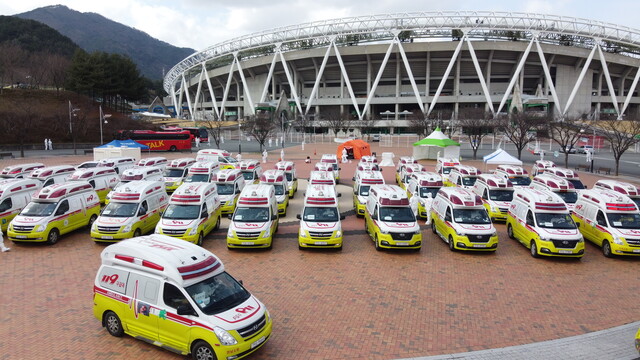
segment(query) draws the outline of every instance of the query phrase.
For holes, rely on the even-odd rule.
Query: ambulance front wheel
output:
[[[201,340],[194,343],[192,347],[192,359],[197,360],[213,360],[217,358],[214,352],[209,344]]]
[[[195,243],[199,246],[202,246],[203,243],[203,239],[204,237],[202,232],[200,232],[198,236],[197,243]]]
[[[124,336],[124,330],[121,321],[117,315],[113,311],[108,311],[104,317],[104,325],[111,336],[120,337]]]
[[[54,229],[51,229],[47,237],[47,242],[48,244],[52,245],[58,242],[59,238],[59,232],[56,228],[52,228]]]
[[[613,256],[610,243],[606,240],[604,240],[603,243],[602,247],[603,255],[608,258],[614,257]]]
[[[510,239],[515,239],[514,233],[511,224],[508,224],[507,226],[507,230],[508,236]]]
[[[134,232],[133,237],[137,237],[141,236],[141,231],[140,229],[136,229]]]
[[[219,216],[216,223],[215,228],[214,226],[214,231],[219,229],[220,227],[221,220],[221,216]]]
[[[375,249],[378,251],[380,251],[383,249],[380,247],[379,240],[377,235],[376,233],[374,241],[375,245]]]
[[[448,238],[448,243],[450,251],[455,251],[455,245],[454,240],[450,234]]]
[[[537,246],[534,240],[532,240],[530,244],[531,256],[535,258],[537,258],[540,256],[537,251]]]
[[[431,229],[434,234],[437,234],[436,228],[435,221],[432,220],[431,223]]]

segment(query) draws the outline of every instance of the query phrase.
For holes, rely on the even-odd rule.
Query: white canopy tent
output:
[[[486,165],[489,164],[517,165],[520,166],[522,165],[522,161],[511,155],[503,149],[499,148],[496,151],[483,157],[483,160]]]

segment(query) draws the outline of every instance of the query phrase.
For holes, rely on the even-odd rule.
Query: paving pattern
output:
[[[532,259],[527,249],[507,237],[504,225],[497,225],[501,242],[495,254],[451,252],[445,243],[424,227],[425,246],[420,252],[377,252],[364,230],[363,221],[350,213],[342,223],[346,234],[343,251],[298,250],[296,234],[299,228],[294,216],[299,212],[303,190],[299,190],[287,214],[271,251],[228,250],[224,241],[228,220],[223,220],[222,228],[207,237],[203,245],[220,257],[230,273],[236,277],[268,307],[274,319],[272,339],[250,359],[396,359],[446,355],[443,359],[462,358],[451,355],[555,340],[551,347],[565,347],[561,339],[608,329],[640,320],[640,258],[605,259],[599,248],[587,243],[584,259]],[[64,237],[56,246],[8,244],[12,251],[0,254],[0,301],[3,305],[0,317],[0,359],[46,358],[51,359],[178,359],[182,357],[129,337],[113,338],[92,315],[92,286],[103,246],[90,241],[88,228]],[[347,211],[351,201],[350,185],[355,163],[341,165],[345,186],[341,188],[341,211]],[[308,153],[297,151],[292,157],[298,164],[299,177],[306,178],[312,166],[303,162]],[[89,158],[84,156],[39,158],[47,164],[78,163]],[[317,160],[322,152],[331,152],[335,145],[316,145]],[[383,173],[388,182],[393,182],[394,170],[386,167]],[[486,352],[472,359],[498,358],[495,353]],[[0,162],[0,166],[26,161],[22,158]],[[590,186],[596,177],[584,175],[582,180]],[[398,149],[395,156],[405,155],[408,149]],[[168,157],[182,157],[186,154],[162,154]],[[433,162],[424,162],[428,169],[433,169]],[[633,341],[623,351],[633,350]],[[389,150],[373,148],[379,153]]]

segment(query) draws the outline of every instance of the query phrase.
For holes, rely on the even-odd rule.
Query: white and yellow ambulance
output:
[[[616,180],[606,179],[602,179],[595,182],[594,188],[598,188],[607,190],[611,190],[627,195],[640,209],[640,188],[633,184]]]
[[[422,246],[422,234],[415,215],[412,210],[406,192],[397,185],[371,185],[369,192],[369,196],[367,200],[365,216],[365,230],[374,242],[376,250],[389,249],[409,249],[420,250]]]
[[[369,195],[370,187],[373,185],[381,185],[386,183],[380,171],[362,171],[357,173],[353,187],[353,200],[356,216],[361,217],[365,217],[366,205]]]
[[[432,172],[421,172],[413,175],[408,184],[406,189],[409,196],[410,203],[415,214],[418,218],[426,219],[426,224],[430,226],[431,220],[431,206],[438,192],[443,185],[442,177],[438,173]]]
[[[163,172],[161,167],[151,166],[145,166],[143,167],[136,167],[127,169],[121,172],[120,177],[120,181],[114,189],[122,185],[135,181],[163,181],[163,189],[164,187],[164,181]],[[109,204],[113,191],[106,196],[105,204]]]
[[[623,255],[640,256],[640,212],[634,202],[627,196],[621,193],[609,190],[600,189],[582,190],[574,210],[573,217],[584,238],[601,247],[605,257],[610,257]]]
[[[495,171],[495,174],[498,175],[511,182],[514,187],[529,186],[532,180],[527,171],[522,168],[522,167],[514,165],[498,165]]]
[[[220,201],[218,197],[215,183],[207,183],[196,182],[182,184],[171,196],[168,205],[156,227],[155,233],[178,238],[202,246],[203,240],[211,231],[216,230],[220,227],[221,219],[221,210]]]
[[[33,171],[40,168],[44,168],[46,166],[41,163],[28,163],[24,164],[11,165],[6,167],[0,172],[0,178],[24,178],[28,175]]]
[[[101,203],[104,204],[110,191],[119,183],[120,179],[114,168],[106,167],[95,167],[93,168],[88,168],[76,170],[67,180],[70,181],[88,182],[94,189],[98,195]]]
[[[261,175],[263,170],[259,161],[249,159],[251,160],[245,160],[240,162],[236,164],[236,169],[239,169],[242,173],[246,185],[253,184],[257,184]]]
[[[131,168],[135,166],[136,162],[135,158],[131,157],[110,157],[112,158],[107,158],[99,160],[97,167],[107,167],[114,168],[117,174],[122,174],[124,170]]]
[[[570,169],[559,167],[552,167],[544,169],[544,174],[550,174],[555,175],[561,178],[565,178],[569,182],[571,183],[576,190],[581,190],[586,189],[586,187],[579,178],[578,173]]]
[[[145,158],[141,159],[137,162],[136,167],[158,167],[162,170],[164,171],[168,165],[169,164],[168,160],[164,157],[148,157],[150,158]]]
[[[85,181],[79,181],[52,185],[40,190],[33,195],[31,201],[10,223],[7,234],[9,239],[15,242],[46,242],[51,245],[58,242],[60,236],[84,226],[91,226],[98,216],[100,209],[100,202],[97,194],[91,185]]]
[[[237,160],[231,157],[231,153],[225,150],[215,149],[203,149],[198,151],[196,158],[196,161],[216,161],[220,163],[220,169],[234,169],[236,164],[237,164]]]
[[[583,237],[574,222],[566,205],[562,199],[551,191],[520,187],[516,189],[509,210],[507,218],[507,231],[509,238],[517,240],[530,250],[531,256],[536,257],[543,256],[572,257],[581,258],[584,254],[585,249]]]
[[[468,189],[459,187],[444,187],[439,190],[431,208],[431,226],[433,233],[439,235],[448,246],[451,251],[459,250],[478,251],[496,251],[498,244],[498,234],[492,223],[480,197]]]
[[[275,234],[278,228],[279,221],[278,210],[274,187],[270,185],[260,184],[250,184],[245,187],[240,196],[234,213],[230,217],[231,221],[227,235],[227,246],[229,249],[236,248],[272,248],[273,240]]]
[[[276,199],[278,203],[278,212],[280,216],[286,216],[287,211],[289,204],[289,194],[288,183],[284,171],[272,169],[268,169],[263,172],[260,177],[260,184],[270,185],[274,187]]]
[[[334,173],[332,164],[328,163],[317,162],[314,166],[313,172],[314,171],[324,171],[326,172],[330,175],[336,180],[337,185],[338,181],[335,177],[335,173]]]
[[[224,169],[214,174],[212,181],[216,184],[217,190],[221,205],[221,214],[225,215],[232,214],[234,211],[241,192],[244,189],[245,185],[244,179],[239,169]]]
[[[396,165],[396,183],[399,184],[402,182],[402,176],[405,166],[409,164],[418,164],[417,160],[413,157],[405,156],[399,158],[398,162]]]
[[[249,355],[265,344],[271,335],[272,321],[265,306],[244,288],[242,284],[226,272],[223,264],[214,254],[201,247],[163,235],[155,234],[126,240],[106,247],[101,254],[101,264],[94,282],[93,314],[112,336],[120,337],[126,334],[170,351],[184,355],[190,354],[196,359],[239,359]]]
[[[50,185],[63,183],[76,171],[75,167],[68,165],[59,165],[57,166],[52,166],[36,169],[31,172],[26,178],[32,179],[40,181],[43,188]]]
[[[340,172],[341,168],[340,168],[338,159],[336,154],[323,154],[321,157],[321,161],[319,162],[324,163],[332,165],[331,166],[336,183],[339,183],[340,179]]]
[[[534,177],[545,172],[545,170],[553,167],[557,167],[555,163],[549,160],[536,160],[532,168],[532,177]]]
[[[336,181],[333,174],[328,171],[311,171],[309,179],[309,185],[329,185],[336,186]]]
[[[211,182],[214,174],[220,170],[219,163],[215,161],[196,161],[189,169],[186,178],[184,179],[184,183],[199,182]]]
[[[416,174],[424,172],[425,170],[424,166],[420,164],[406,164],[400,174],[400,183],[398,184],[401,188],[406,190],[408,184],[411,178]]]
[[[377,158],[375,156],[369,155],[363,155],[360,160],[360,163],[368,163],[377,164],[378,162]]]
[[[578,193],[571,183],[566,179],[547,173],[543,173],[534,177],[531,186],[536,189],[543,190],[548,190],[554,192],[563,199],[570,211],[573,211],[576,202],[578,198]]]
[[[465,165],[459,164],[461,165],[455,165],[448,175],[444,179],[444,186],[455,187],[460,187],[468,189],[472,188],[481,172],[480,170],[473,166]]]
[[[163,181],[136,180],[118,186],[110,193],[111,199],[108,205],[103,209],[91,228],[91,238],[97,242],[114,242],[129,238],[143,235],[153,231],[168,203],[168,198]]]
[[[335,191],[334,187],[326,185],[311,185],[306,189],[303,209],[302,214],[298,214],[297,218],[301,220],[300,225],[298,241],[299,249],[312,248],[334,248],[340,250],[342,249],[343,241],[341,222],[345,217],[340,214],[338,203],[338,196]]]
[[[435,171],[442,176],[443,176],[443,179],[450,173],[454,166],[459,165],[460,165],[460,163],[458,159],[454,158],[438,158],[436,164],[436,166]]]
[[[14,217],[18,215],[21,211],[31,200],[33,194],[42,188],[41,182],[33,179],[19,179],[0,179],[0,227],[2,232],[6,233],[9,224]]]
[[[357,164],[352,181],[355,181],[356,177],[357,177],[359,172],[370,171],[378,171],[382,172],[382,170],[377,163],[367,162],[362,162],[362,161]]]
[[[168,165],[164,172],[164,178],[166,191],[170,194],[182,184],[184,179],[188,175],[188,171],[191,166],[197,161],[192,158],[179,158],[171,161]]]
[[[514,187],[510,181],[496,174],[481,174],[478,177],[474,185],[471,190],[482,198],[485,207],[492,221],[506,221],[511,201],[513,201]]]
[[[289,198],[293,198],[298,189],[298,181],[296,173],[295,163],[291,161],[281,161],[275,164],[275,169],[284,171],[287,179],[289,191]]]

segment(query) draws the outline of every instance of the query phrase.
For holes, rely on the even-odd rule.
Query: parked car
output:
[[[374,142],[379,142],[381,137],[380,134],[373,134],[371,138],[371,141]]]
[[[588,151],[593,152],[594,149],[593,146],[589,145],[583,145],[585,146],[581,146],[577,149],[577,153],[582,154],[586,154],[587,152]]]
[[[576,149],[572,146],[566,146],[565,148],[560,150],[561,152],[565,153],[565,152],[570,154],[574,154],[576,153]]]

